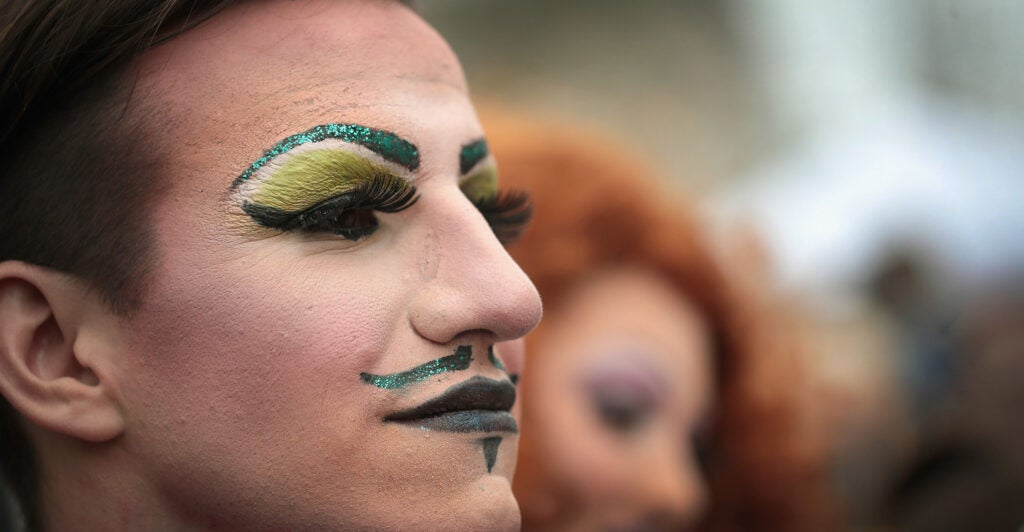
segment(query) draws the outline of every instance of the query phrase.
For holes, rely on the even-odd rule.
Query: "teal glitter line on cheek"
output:
[[[489,155],[489,149],[485,139],[480,139],[462,147],[460,153],[460,174],[464,175],[468,172],[482,160]]]
[[[468,368],[472,359],[472,347],[467,345],[462,345],[457,347],[454,354],[431,361],[424,364],[403,372],[385,375],[376,375],[364,372],[360,374],[360,379],[365,383],[384,389],[392,389],[401,388],[413,383],[427,379],[432,376],[447,372],[464,370]]]
[[[386,160],[399,164],[414,172],[419,166],[420,161],[417,147],[393,133],[355,124],[337,124],[333,123],[318,126],[283,139],[265,152],[234,180],[232,188],[236,187],[247,180],[262,167],[275,158],[300,145],[319,142],[329,138],[333,138],[363,146],[378,154]]]

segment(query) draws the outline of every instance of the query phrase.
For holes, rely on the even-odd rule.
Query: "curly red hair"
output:
[[[537,286],[548,314],[554,314],[586,273],[609,268],[639,266],[664,276],[700,308],[710,324],[716,347],[717,385],[713,426],[711,466],[708,481],[711,503],[702,528],[708,530],[821,530],[829,513],[821,483],[823,469],[820,451],[802,431],[800,413],[789,379],[799,379],[792,346],[762,299],[749,293],[754,283],[736,281],[731,267],[727,276],[712,254],[694,210],[688,203],[665,192],[652,167],[627,154],[622,145],[592,133],[493,114],[485,120],[490,146],[498,162],[503,187],[529,191],[535,204],[532,227],[509,251]],[[529,437],[532,416],[527,379],[524,391],[523,437],[515,486],[517,492],[545,481],[543,463]],[[527,340],[528,350],[546,330],[543,322]],[[529,507],[523,510],[528,523]]]

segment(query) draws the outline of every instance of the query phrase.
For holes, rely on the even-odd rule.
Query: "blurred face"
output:
[[[526,334],[541,317],[537,292],[502,247],[485,215],[521,207],[513,201],[494,201],[493,171],[457,60],[430,27],[400,5],[384,2],[274,2],[240,4],[144,55],[137,93],[165,128],[158,145],[169,154],[160,170],[160,198],[153,213],[156,261],[143,305],[123,323],[127,347],[119,391],[127,420],[123,443],[126,456],[159,499],[188,526],[233,530],[380,529],[518,529],[519,515],[510,487],[518,443],[518,426],[508,412],[516,394],[508,376],[519,364],[491,347]]]
[[[703,480],[696,459],[693,439],[708,409],[712,390],[709,349],[706,328],[698,311],[665,280],[645,270],[615,270],[590,278],[552,315],[548,315],[530,357],[523,383],[526,432],[525,451],[536,465],[531,475],[521,476],[516,486],[527,527],[573,530],[623,530],[676,529],[698,517],[705,500]]]

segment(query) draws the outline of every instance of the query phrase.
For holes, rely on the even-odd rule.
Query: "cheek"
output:
[[[582,493],[594,491],[600,492],[614,487],[619,463],[624,457],[615,455],[614,450],[609,444],[607,431],[598,425],[586,398],[577,384],[578,378],[577,369],[567,351],[561,350],[554,351],[543,345],[540,351],[531,356],[527,369],[524,393],[527,397],[528,421],[534,428],[533,432],[523,432],[536,442],[535,446],[544,457],[548,472],[556,483]],[[593,498],[589,495],[582,498],[588,500]]]
[[[216,433],[229,434],[250,430],[255,422],[262,426],[282,424],[294,430],[318,417],[305,412],[315,405],[334,408],[338,415],[366,402],[345,400],[360,392],[358,374],[387,352],[392,338],[388,326],[398,319],[386,313],[385,294],[370,291],[358,283],[306,281],[314,277],[290,271],[288,275],[239,275],[235,272],[209,271],[204,276],[163,277],[166,281],[155,286],[148,303],[131,324],[133,365],[126,376],[138,385],[133,391],[141,406],[140,416],[180,419],[188,415],[190,424],[206,424]]]

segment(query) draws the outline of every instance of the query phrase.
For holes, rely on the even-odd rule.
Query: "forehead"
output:
[[[317,80],[354,82],[357,93],[363,89],[358,82],[365,80],[388,80],[394,82],[434,82],[448,85],[464,92],[465,85],[459,64],[443,39],[419,17],[400,3],[382,0],[318,0],[298,2],[277,0],[268,2],[246,2],[229,7],[209,20],[147,53],[143,70],[154,82],[168,84],[179,90],[185,89],[183,82],[221,87],[235,95],[266,95],[266,88],[297,90],[317,85]],[[281,88],[283,79],[290,81]]]
[[[140,62],[139,92],[146,105],[161,115],[190,154],[212,140],[222,153],[252,153],[254,143],[261,149],[287,135],[323,123],[349,121],[411,135],[416,126],[408,117],[414,112],[422,116],[438,109],[437,102],[468,101],[464,77],[456,58],[440,36],[408,8],[396,2],[378,0],[316,1],[280,1],[239,3],[198,26],[145,53]],[[234,165],[246,165],[246,160],[233,161]]]

